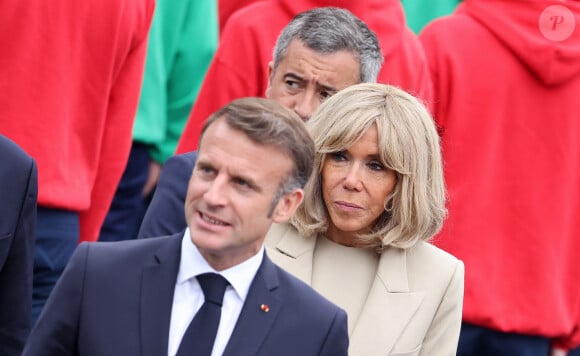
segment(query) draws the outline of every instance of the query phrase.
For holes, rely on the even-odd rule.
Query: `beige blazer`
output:
[[[461,322],[464,278],[464,266],[460,260],[428,243],[420,242],[413,248],[406,250],[395,248],[388,248],[381,254],[376,276],[368,293],[366,303],[350,336],[349,356],[395,355],[455,355],[457,347]],[[273,225],[266,238],[266,250],[271,260],[306,283],[311,284],[315,239],[307,239],[300,237],[295,229],[287,224]],[[338,285],[335,287],[344,292],[357,286]]]

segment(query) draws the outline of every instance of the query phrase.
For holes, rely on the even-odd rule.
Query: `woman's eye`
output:
[[[334,152],[329,154],[331,158],[335,161],[344,161],[346,158],[346,156],[344,152]]]
[[[377,162],[371,162],[370,164],[369,162],[369,166],[372,170],[376,171],[379,171],[384,170],[384,166],[381,163]]]

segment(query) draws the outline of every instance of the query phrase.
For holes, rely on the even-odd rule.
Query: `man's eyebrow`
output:
[[[316,82],[316,85],[319,89],[330,92],[335,95],[338,91],[338,89],[334,87],[320,83],[321,82]],[[300,82],[306,82],[306,80],[302,77],[297,74],[292,72],[287,72],[284,76],[285,79],[290,78]]]
[[[200,167],[198,168],[207,168],[212,166],[211,163],[208,162],[203,160],[204,159],[197,159],[194,168]]]
[[[237,180],[246,182],[250,188],[251,188],[257,192],[261,192],[262,188],[258,185],[256,181],[250,177],[240,174],[235,174],[230,177],[234,180]]]
[[[249,187],[258,192],[262,192],[262,189],[257,183],[254,179],[246,175],[233,173],[230,172],[229,175],[231,180],[236,181],[242,181],[246,182]],[[194,167],[200,169],[216,169],[211,162],[198,159]]]
[[[297,74],[292,72],[287,72],[289,73],[285,73],[284,78],[288,78],[288,77],[296,80],[297,81],[304,82],[305,80],[305,79]]]

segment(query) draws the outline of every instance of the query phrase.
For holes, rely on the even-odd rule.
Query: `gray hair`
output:
[[[359,62],[360,68],[360,82],[376,82],[380,70],[383,62],[383,58],[377,36],[364,22],[347,10],[334,7],[322,7],[303,12],[295,16],[291,21],[282,31],[277,40],[273,54],[273,69],[275,70],[285,55],[288,47],[293,39],[298,39],[310,49],[316,52],[325,54],[337,52],[342,50],[351,52]]]

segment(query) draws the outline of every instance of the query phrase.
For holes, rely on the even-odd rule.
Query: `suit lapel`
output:
[[[425,294],[418,292],[409,292],[406,264],[406,251],[394,248],[388,248],[381,255],[376,276],[370,290],[365,304],[350,338],[349,354],[358,355],[375,355],[379,349],[381,354],[387,354],[391,351],[403,330],[404,330],[422,302]]]
[[[152,356],[167,354],[168,347],[169,329],[174,289],[180,260],[181,250],[181,241],[184,233],[180,233],[169,237],[164,237],[168,241],[163,241],[156,253],[152,258],[152,262],[144,266],[142,274],[141,305],[141,338],[143,354]]]
[[[276,295],[275,291],[278,287],[278,279],[277,272],[275,267],[265,254],[264,259],[250,287],[249,291],[237,322],[223,355],[256,355],[277,317],[283,303],[282,295]],[[266,311],[263,309],[262,304],[269,309]]]
[[[311,286],[312,272],[313,255],[316,242],[316,238],[304,238],[300,237],[294,228],[288,224],[283,224],[279,225],[273,225],[266,238],[267,253],[273,262],[305,283]]]

